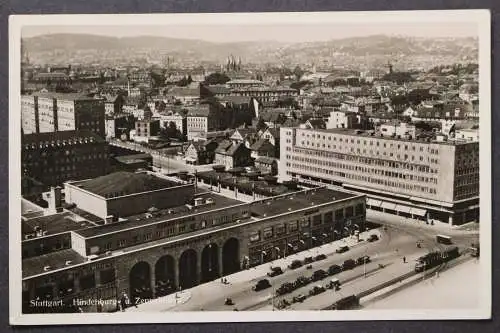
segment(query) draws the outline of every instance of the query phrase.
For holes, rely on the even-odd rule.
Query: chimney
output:
[[[51,213],[57,213],[62,211],[61,196],[61,189],[63,189],[59,186],[55,186],[57,187],[51,187],[50,193],[46,193],[45,198],[48,203],[48,208]]]

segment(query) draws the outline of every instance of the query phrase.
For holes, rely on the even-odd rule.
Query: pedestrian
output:
[[[406,257],[404,255],[403,259],[403,263],[406,263]]]

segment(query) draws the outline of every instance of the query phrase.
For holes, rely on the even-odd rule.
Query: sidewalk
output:
[[[433,225],[427,224],[423,221],[403,217],[367,209],[366,214],[366,220],[368,221],[377,223],[377,221],[382,222],[380,223],[387,222],[404,226],[410,225],[412,227],[427,231],[452,235],[479,234],[479,229],[475,230],[472,228],[463,228],[463,226],[454,226],[450,227],[447,223],[437,222]]]
[[[475,260],[470,260],[442,272],[419,283],[380,299],[383,294],[389,292],[386,290],[369,296],[362,300],[363,308],[368,309],[386,310],[391,309],[438,309],[442,310],[449,309],[477,309],[480,304],[481,288],[467,287],[465,286],[480,286],[480,276],[479,263]],[[419,274],[411,280],[422,279],[422,274]]]
[[[259,279],[270,271],[270,267],[275,266],[279,266],[284,269],[294,260],[299,260],[303,261],[306,257],[314,257],[320,254],[330,255],[334,253],[338,247],[345,245],[352,247],[359,246],[366,243],[366,239],[358,243],[356,237],[349,237],[329,243],[307,250],[294,254],[292,254],[284,258],[279,259],[257,266],[250,268],[251,269],[241,271],[226,277],[229,283],[233,283],[253,281],[255,279]],[[364,239],[372,234],[378,235],[380,239],[379,241],[383,240],[383,236],[380,230],[376,229],[368,231],[360,233],[360,239]]]

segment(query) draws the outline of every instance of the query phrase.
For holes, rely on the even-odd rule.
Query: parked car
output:
[[[327,257],[325,254],[320,254],[316,256],[315,259],[317,261],[325,260]]]
[[[293,283],[289,282],[284,282],[276,291],[276,293],[279,295],[284,295],[284,294],[292,292],[295,288]]]
[[[304,264],[311,264],[313,261],[314,263],[314,261],[313,257],[306,257],[304,260]]]
[[[327,272],[321,269],[315,271],[312,276],[312,281],[318,281],[323,279],[328,276]]]
[[[343,271],[348,270],[355,268],[356,264],[356,262],[355,261],[351,259],[346,259],[348,260],[345,260],[342,266],[342,269]]]
[[[340,273],[342,271],[342,267],[338,265],[335,264],[331,266],[328,269],[328,274],[330,275],[334,275]]]
[[[368,237],[367,241],[369,242],[373,242],[378,240],[379,239],[378,235],[374,234],[372,234]]]
[[[339,279],[337,278],[333,278],[335,279],[332,279],[327,283],[326,288],[331,289],[337,289],[339,288],[341,284]]]
[[[289,265],[288,267],[291,269],[296,269],[302,266],[303,265],[301,261],[299,260],[293,260]]]
[[[342,246],[340,246],[340,247],[336,249],[336,253],[343,253],[349,251],[349,247],[346,245]]]
[[[271,271],[266,274],[270,277],[272,277],[277,276],[283,274],[283,272],[281,268],[282,267],[271,267]]]
[[[369,256],[365,255],[366,256],[363,256],[357,259],[356,262],[357,265],[363,265],[363,264],[371,262],[371,260]]]
[[[318,286],[314,286],[309,292],[309,293],[311,296],[320,294],[321,293],[325,292],[325,288],[323,286],[317,285]]]
[[[263,280],[259,280],[255,286],[253,288],[254,291],[258,291],[271,287],[269,280],[265,279],[261,279]]]
[[[303,302],[306,298],[306,296],[302,294],[300,294],[298,295],[294,297],[293,297],[292,301],[295,303],[299,302]]]

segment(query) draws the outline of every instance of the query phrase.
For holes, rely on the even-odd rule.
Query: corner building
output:
[[[315,130],[294,128],[281,128],[281,150],[279,176],[281,181],[294,179],[302,183],[325,184],[367,194],[367,208],[408,218],[430,221],[439,221],[456,225],[478,220],[479,216],[479,143],[462,140],[447,141],[389,138],[378,136],[373,133],[350,129]]]

